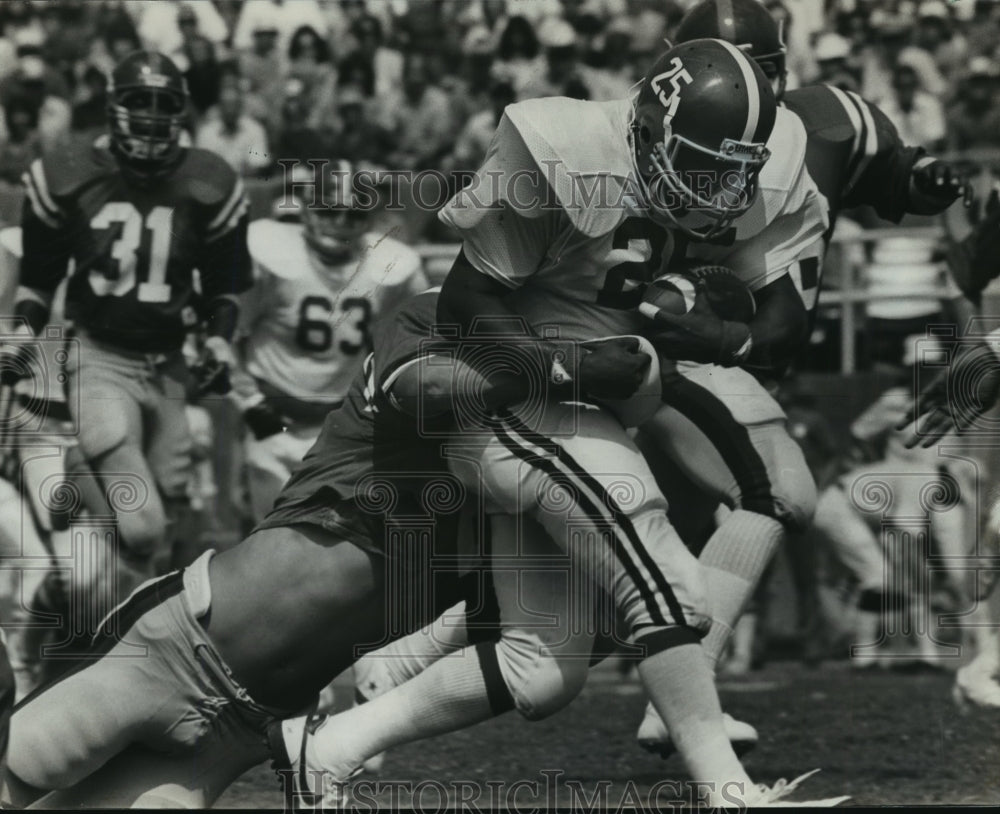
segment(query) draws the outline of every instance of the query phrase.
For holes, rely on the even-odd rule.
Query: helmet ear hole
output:
[[[640,141],[644,144],[648,144],[651,140],[651,132],[648,126],[642,125],[639,130],[639,135]]]

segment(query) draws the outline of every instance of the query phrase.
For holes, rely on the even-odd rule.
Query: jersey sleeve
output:
[[[452,352],[452,343],[436,330],[437,291],[424,293],[408,301],[380,321],[373,332],[373,369],[372,384],[383,393],[387,393],[401,372],[422,358],[445,350]]]
[[[221,197],[221,202],[208,207],[201,249],[197,264],[201,277],[202,292],[206,300],[236,296],[248,290],[253,284],[252,263],[247,245],[247,236],[249,203],[241,180],[230,169],[228,178],[223,179],[228,192]]]
[[[22,258],[18,299],[30,298],[44,300],[47,306],[59,284],[66,275],[71,255],[71,249],[65,228],[66,214],[64,207],[51,192],[42,160],[36,159],[22,177],[26,196],[22,214]]]
[[[922,148],[903,144],[896,128],[880,109],[854,93],[830,87],[836,102],[841,105],[854,130],[851,152],[845,175],[842,205],[846,208],[870,205],[882,219],[898,222],[907,212],[911,174],[914,164],[925,154]]]
[[[439,218],[457,231],[462,239],[465,255],[476,269],[511,288],[518,288],[539,269],[555,236],[561,209],[554,203],[555,197],[518,130],[506,115],[501,120],[490,146],[484,163],[467,187],[457,193],[439,213]]]

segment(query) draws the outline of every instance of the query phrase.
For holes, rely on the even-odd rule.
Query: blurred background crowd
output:
[[[168,54],[185,73],[193,103],[190,142],[219,153],[245,178],[255,217],[269,216],[283,180],[279,160],[341,158],[390,170],[436,170],[445,181],[398,222],[396,235],[420,247],[430,279],[439,279],[458,249],[432,213],[454,188],[454,172],[478,167],[506,104],[553,94],[600,101],[624,97],[662,48],[693,0],[156,0],[3,0],[0,14],[0,226],[18,223],[22,174],[33,159],[50,151],[83,148],[105,129],[106,75],[118,60],[141,46]],[[852,625],[843,613],[866,588],[858,574],[879,567],[880,514],[864,515],[846,503],[859,474],[884,465],[892,472],[915,464],[891,436],[905,401],[916,339],[935,321],[947,320],[947,302],[953,295],[943,260],[941,224],[910,219],[899,232],[882,231],[873,212],[858,211],[841,218],[826,265],[824,298],[801,372],[830,378],[799,378],[784,394],[794,436],[806,447],[825,497],[815,531],[834,538],[831,546],[817,548],[829,564],[800,559],[784,566],[786,589],[795,584],[800,602],[774,603],[792,631],[824,624],[846,636]],[[857,92],[883,109],[906,142],[948,156],[965,155],[988,184],[1000,158],[1000,3],[989,0],[763,0],[784,25],[790,88],[822,81]],[[193,425],[202,427],[202,465],[192,495],[206,508],[204,533],[218,546],[240,538],[239,418],[217,403]],[[937,514],[939,551],[957,551],[969,538],[989,504],[985,495]],[[948,462],[923,460],[918,488],[939,477],[972,486],[982,472],[946,472]],[[837,536],[859,539],[871,557],[853,567],[837,554]],[[802,638],[816,659],[831,652],[832,634]],[[954,574],[939,581],[944,594],[962,594]],[[747,645],[735,661],[745,669],[755,657]]]
[[[167,54],[184,69],[194,103],[190,137],[197,143],[219,152],[246,176],[268,176],[278,158],[337,156],[370,161],[391,169],[475,167],[483,155],[499,113],[511,101],[553,95],[602,100],[623,97],[672,33],[691,0],[339,0],[159,0],[5,0],[0,6],[0,178],[15,184],[31,158],[104,128],[105,74],[116,61],[141,45]],[[1000,6],[991,0],[767,0],[766,4],[784,23],[791,86],[821,81],[855,90],[882,107],[906,141],[937,150],[1000,149],[1000,111],[995,104],[1000,43]]]

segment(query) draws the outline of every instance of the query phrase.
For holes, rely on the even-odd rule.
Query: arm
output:
[[[55,290],[66,275],[71,255],[62,211],[49,192],[40,160],[36,160],[24,177],[26,196],[22,217],[22,257],[19,286],[16,294],[15,315],[25,319],[33,333],[38,334],[48,321]]]
[[[752,347],[746,359],[746,366],[780,374],[800,351],[807,337],[808,315],[801,297],[795,287],[790,276],[786,274],[754,293],[757,308],[754,318],[749,324]]]

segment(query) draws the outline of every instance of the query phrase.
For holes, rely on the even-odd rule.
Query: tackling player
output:
[[[320,689],[356,659],[358,648],[369,648],[427,622],[413,608],[436,614],[458,598],[447,584],[453,572],[454,527],[461,501],[442,500],[439,492],[457,488],[441,452],[441,435],[451,424],[454,403],[479,404],[485,412],[525,399],[533,385],[525,375],[498,369],[484,376],[454,360],[454,342],[434,333],[438,297],[432,292],[416,297],[373,331],[374,352],[356,377],[342,407],[329,413],[319,439],[280,495],[272,512],[246,541],[222,553],[207,552],[185,570],[145,583],[107,619],[88,659],[20,703],[12,719],[12,757],[5,780],[4,799],[19,805],[122,807],[160,805],[207,807],[243,771],[284,750],[279,731],[269,732],[274,721],[310,707]],[[580,387],[632,391],[641,377],[633,355],[612,342],[590,353],[578,368]],[[433,528],[429,547],[421,544],[396,520],[409,517]],[[400,608],[396,596],[418,596],[422,601]],[[433,574],[433,557],[447,561],[443,574]],[[413,413],[420,413],[424,433],[418,432]],[[455,382],[468,392],[464,398],[454,394]]]
[[[719,582],[714,626],[705,647],[717,659],[769,561],[789,530],[805,529],[812,515],[816,499],[811,477],[798,447],[787,435],[783,410],[744,370],[681,366],[686,381],[665,389],[665,399],[675,412],[664,411],[645,429],[652,447],[668,453],[692,483],[734,510],[719,526],[699,558]],[[903,145],[893,125],[878,108],[850,92],[827,86],[813,86],[785,92],[785,47],[778,24],[758,0],[703,0],[688,11],[676,31],[677,43],[709,37],[728,41],[751,56],[770,80],[784,111],[794,113],[797,128],[804,129],[804,166],[829,212],[829,224],[822,238],[784,266],[812,320],[820,289],[823,251],[841,209],[870,204],[881,217],[898,222],[906,213],[936,214],[970,191],[963,175],[948,163],[930,158],[922,149]],[[749,357],[744,363],[758,378],[775,381],[804,344],[799,340],[769,360]],[[669,748],[668,736],[650,706],[639,732],[640,743],[656,752]],[[693,243],[688,255],[712,259],[724,249]],[[778,268],[769,248],[758,264],[764,268]],[[728,259],[726,265],[739,269],[746,258]],[[755,290],[759,303],[770,285]]]
[[[66,297],[67,317],[74,322],[80,347],[79,363],[67,365],[68,386],[80,395],[73,400],[80,449],[106,490],[122,472],[138,480],[132,505],[117,513],[122,558],[140,575],[151,575],[154,556],[164,554],[169,518],[185,498],[190,471],[190,442],[184,409],[189,375],[180,348],[198,305],[207,331],[200,389],[219,388],[232,356],[229,343],[238,319],[236,297],[252,285],[246,242],[247,201],[240,181],[224,161],[210,152],[180,146],[189,97],[182,74],[170,60],[156,52],[138,51],[125,58],[112,72],[108,94],[109,133],[88,149],[70,154],[56,153],[34,162],[24,176],[26,199],[22,223],[23,261],[16,311],[37,335],[48,320],[54,291],[71,268]],[[115,513],[113,506],[92,507],[99,514]]]
[[[776,113],[773,95],[760,72],[732,45],[704,40],[673,48],[659,58],[644,80],[637,99],[600,104],[551,98],[508,107],[478,178],[446,207],[441,218],[459,229],[465,243],[441,293],[440,319],[459,322],[463,336],[473,337],[477,322],[526,319],[533,332],[526,337],[554,361],[567,357],[559,341],[635,332],[644,326],[637,309],[644,287],[689,238],[697,240],[742,232],[728,251],[753,256],[752,238],[767,233],[776,259],[794,255],[803,241],[818,240],[826,226],[821,209],[812,219],[798,211],[812,202],[808,185],[800,186],[802,150],[782,157],[773,190],[764,178]],[[556,437],[526,425],[523,408],[502,417],[492,441],[466,457],[477,465],[489,512],[531,515],[561,546],[568,522],[562,511],[540,508],[542,486],[566,478],[573,487],[569,505],[584,516],[617,503],[606,490],[615,473],[649,472],[643,459],[618,426],[578,427],[575,435]],[[421,675],[355,710],[332,719],[309,739],[310,728],[299,726],[309,767],[323,766],[341,780],[376,750],[414,737],[413,728],[392,711],[438,705],[424,736],[467,725],[490,714],[489,672],[471,656],[438,661]],[[701,730],[685,746],[698,752],[694,776],[720,778],[738,764],[723,731],[707,663],[690,640],[661,633],[659,616],[677,619],[676,609],[629,616],[636,640],[649,648],[639,673],[647,687],[673,700],[656,702]],[[677,535],[654,510],[666,508],[651,479],[641,478],[638,519],[614,531],[619,568],[635,568],[656,598],[687,595],[694,585],[684,577],[683,557],[672,544]],[[773,332],[754,346],[755,327],[722,320],[697,308],[672,324],[673,333],[652,332],[663,354],[734,364],[749,356],[766,358],[802,324],[789,318],[785,333]],[[787,276],[777,279],[761,310],[770,320],[802,305]],[[580,687],[563,664],[546,675],[562,677],[538,690],[534,702],[548,693],[549,711],[565,702]],[[530,667],[515,659],[501,666],[502,675],[538,678],[539,664],[560,657],[537,646]],[[574,377],[574,369],[552,364],[552,378]],[[668,541],[671,560],[665,567],[659,553]],[[711,764],[714,757],[733,761],[726,770]],[[522,713],[530,702],[513,700]],[[450,687],[445,697],[431,688]],[[757,197],[758,185],[772,193]],[[779,179],[787,168],[793,181]]]
[[[240,350],[245,374],[234,377],[233,397],[241,407],[251,433],[246,442],[246,465],[254,523],[266,515],[294,465],[298,464],[318,437],[325,415],[342,401],[369,348],[372,322],[399,303],[428,288],[418,253],[394,238],[369,231],[367,212],[359,202],[354,168],[347,161],[335,161],[322,166],[323,177],[313,184],[312,204],[300,208],[302,225],[269,219],[255,221],[249,225],[248,244],[256,275],[255,287],[242,301]],[[296,184],[308,194],[308,183]]]

